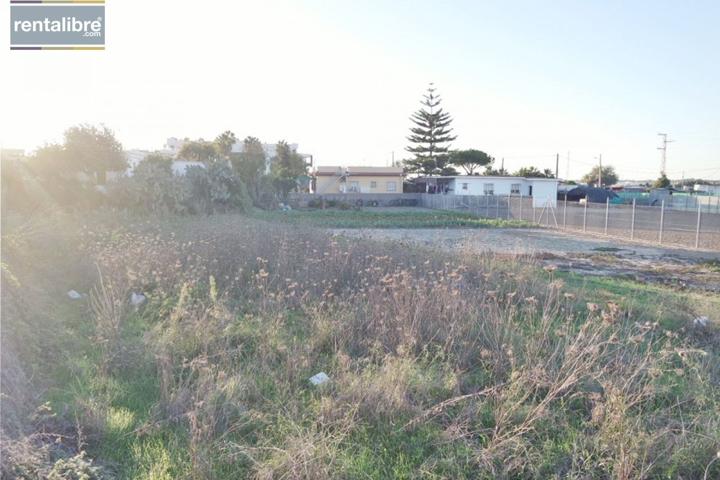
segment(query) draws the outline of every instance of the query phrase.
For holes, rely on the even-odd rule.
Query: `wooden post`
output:
[[[701,218],[702,206],[699,202],[698,205],[697,224],[696,228],[695,247],[695,249],[699,248],[700,231],[701,227]]]
[[[630,239],[633,240],[634,238],[635,216],[636,208],[636,200],[637,199],[633,198],[632,209],[631,222]]]

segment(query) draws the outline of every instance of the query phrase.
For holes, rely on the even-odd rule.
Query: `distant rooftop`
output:
[[[332,175],[336,175],[340,176],[344,175],[353,176],[351,175],[364,176],[398,176],[403,174],[403,167],[365,166],[349,166],[345,168],[338,166],[317,166],[314,174],[323,176]]]
[[[501,176],[479,175],[456,175],[452,176],[422,176],[417,178],[424,179],[519,179],[531,181],[549,181],[560,182],[561,180],[555,178],[533,177],[509,176]]]

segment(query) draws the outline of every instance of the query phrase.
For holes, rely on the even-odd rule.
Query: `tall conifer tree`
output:
[[[411,134],[407,138],[411,145],[406,148],[407,151],[414,154],[414,158],[404,162],[408,173],[417,173],[425,175],[453,175],[458,173],[450,164],[449,153],[450,143],[458,137],[452,135],[451,121],[451,116],[440,107],[441,99],[435,92],[434,86],[431,82],[421,102],[423,107],[414,113],[410,118],[414,125],[410,129]]]

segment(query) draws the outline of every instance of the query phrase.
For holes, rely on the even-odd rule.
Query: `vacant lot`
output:
[[[2,462],[3,478],[309,478],[718,478],[720,462],[715,460],[720,443],[720,341],[715,317],[702,325],[692,322],[700,312],[712,312],[713,297],[608,277],[586,278],[548,268],[530,258],[341,237],[297,223],[268,222],[237,215],[171,218],[135,218],[114,214],[7,220],[3,227]],[[330,381],[315,387],[307,379],[323,371]],[[71,288],[80,294],[77,300],[67,296]]]
[[[464,253],[468,252],[481,253],[491,252],[497,254],[519,256],[531,256],[546,265],[554,265],[564,271],[581,275],[604,276],[636,280],[647,283],[657,283],[680,288],[720,293],[720,252],[697,251],[679,248],[648,246],[589,235],[556,232],[545,229],[515,229],[496,228],[482,230],[412,229],[375,229],[351,230],[335,229],[334,233],[348,237],[398,241],[408,244]]]

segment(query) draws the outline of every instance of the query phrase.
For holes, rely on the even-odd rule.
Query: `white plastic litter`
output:
[[[310,383],[316,386],[322,385],[330,380],[329,376],[324,372],[320,372],[315,375],[309,378]]]
[[[144,303],[147,300],[144,294],[138,294],[133,292],[130,298],[130,302],[132,305],[137,307]]]
[[[702,317],[698,317],[693,320],[693,325],[697,327],[703,327],[703,328],[707,326],[709,322],[709,320],[707,316],[700,316]]]
[[[82,298],[82,295],[78,292],[74,290],[71,290],[67,292],[67,294],[70,299],[77,300]]]

